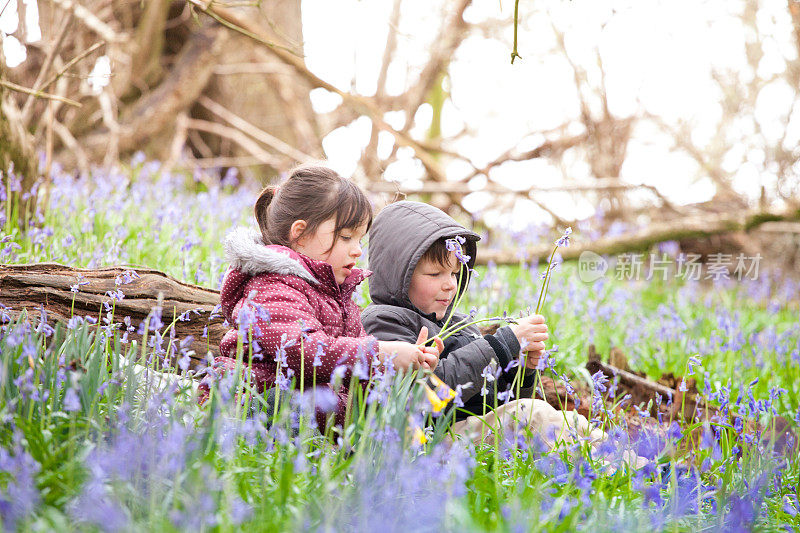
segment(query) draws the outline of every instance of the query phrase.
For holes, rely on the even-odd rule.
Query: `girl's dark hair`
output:
[[[290,227],[297,220],[305,220],[307,225],[302,234],[313,233],[324,221],[335,217],[334,244],[343,230],[356,228],[364,224],[369,228],[372,222],[372,208],[363,191],[352,181],[341,176],[332,169],[322,166],[302,166],[295,169],[286,181],[278,187],[272,186],[266,187],[260,194],[255,204],[254,213],[265,244],[277,244],[290,247],[293,243],[290,237]]]

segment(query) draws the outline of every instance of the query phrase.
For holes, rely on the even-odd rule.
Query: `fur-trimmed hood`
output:
[[[233,230],[227,235],[224,243],[225,257],[230,266],[221,287],[221,302],[224,315],[232,324],[235,305],[246,296],[245,289],[253,278],[270,275],[285,276],[293,276],[302,280],[312,287],[315,292],[340,300],[350,299],[355,289],[372,272],[355,267],[342,284],[337,284],[332,266],[326,262],[312,259],[285,246],[279,245],[265,245],[260,231],[250,228],[240,227]]]
[[[265,245],[261,234],[257,229],[240,227],[231,231],[226,237],[224,247],[226,259],[232,269],[236,269],[252,277],[260,274],[269,273],[284,275],[295,275],[313,284],[320,283],[312,274],[309,269],[301,264],[301,255],[287,247],[276,245]]]

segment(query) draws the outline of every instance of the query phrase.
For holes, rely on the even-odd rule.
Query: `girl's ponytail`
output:
[[[268,231],[269,225],[268,217],[269,213],[269,207],[277,192],[278,187],[274,186],[268,186],[262,190],[255,204],[254,213],[257,223],[261,231],[264,244],[272,244]]]

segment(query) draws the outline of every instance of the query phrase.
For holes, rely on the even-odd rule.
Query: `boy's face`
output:
[[[417,265],[412,276],[409,292],[409,298],[412,304],[425,314],[435,313],[436,320],[442,320],[450,304],[456,296],[460,266],[453,252],[449,253],[447,265],[442,265],[437,262],[422,259]]]

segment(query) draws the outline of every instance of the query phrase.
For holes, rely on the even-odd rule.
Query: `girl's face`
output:
[[[295,241],[294,249],[312,259],[328,262],[333,268],[336,283],[341,284],[349,275],[356,264],[356,260],[362,255],[361,240],[367,232],[367,225],[365,224],[353,229],[347,228],[342,231],[334,243],[335,218],[331,218],[320,224],[314,232],[304,235]]]

